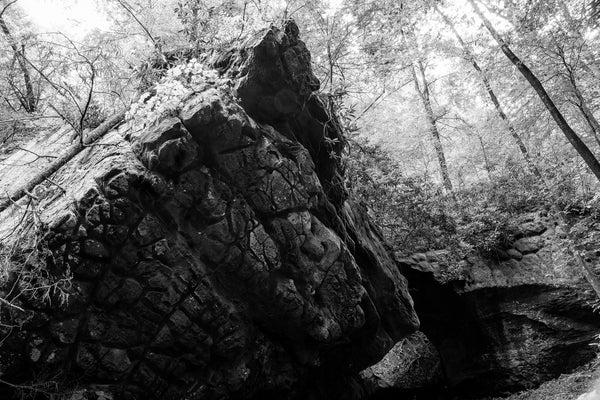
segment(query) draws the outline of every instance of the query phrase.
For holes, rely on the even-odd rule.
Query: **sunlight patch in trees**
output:
[[[111,26],[106,14],[100,10],[97,0],[72,0],[67,2],[59,0],[20,0],[19,4],[24,10],[32,21],[42,29],[51,30],[58,30],[77,38],[81,38],[86,34],[96,29],[106,30]]]

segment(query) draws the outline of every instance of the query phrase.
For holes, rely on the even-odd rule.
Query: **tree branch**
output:
[[[124,119],[125,112],[121,112],[105,120],[102,124],[92,131],[82,143],[76,143],[69,148],[64,155],[58,158],[45,169],[7,197],[0,201],[0,213],[9,208],[12,203],[17,201],[24,197],[38,185],[47,179],[83,150],[87,146],[92,144],[101,138],[114,127],[120,123]]]

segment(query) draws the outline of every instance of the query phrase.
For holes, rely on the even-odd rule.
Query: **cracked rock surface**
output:
[[[15,306],[1,306],[2,319],[9,327],[0,327],[0,373],[3,380],[15,383],[52,379],[80,387],[106,391],[119,399],[242,399],[278,395],[287,398],[338,398],[352,388],[359,371],[379,361],[396,342],[414,332],[419,325],[405,280],[382,245],[381,236],[360,207],[348,201],[336,156],[342,151],[341,129],[314,92],[319,86],[310,69],[310,56],[292,21],[280,29],[270,28],[241,47],[208,60],[235,84],[233,88],[213,86],[191,96],[178,116],[164,119],[153,128],[127,131],[122,127],[105,135],[97,145],[86,148],[36,190],[35,211],[48,230],[43,239],[48,249],[46,272],[54,279],[73,275],[66,289],[69,301],[60,303],[53,292],[44,302],[27,290],[20,271],[12,271],[4,280],[2,295]],[[0,214],[0,228],[6,248],[17,239],[9,234],[21,221],[21,213],[32,200],[26,199]],[[59,154],[63,146],[56,133],[37,140],[33,145],[38,152]],[[5,168],[0,179],[5,183],[18,178]],[[15,153],[11,161],[17,161],[27,153]],[[3,387],[1,394],[8,396],[12,389]]]

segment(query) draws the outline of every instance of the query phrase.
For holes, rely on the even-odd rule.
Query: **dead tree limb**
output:
[[[125,112],[120,112],[107,119],[95,129],[91,131],[83,141],[72,145],[64,155],[55,160],[45,169],[13,193],[0,200],[0,213],[10,207],[10,205],[24,197],[38,185],[49,178],[53,174],[57,171],[72,159],[86,147],[100,139],[114,127],[120,123],[124,119]]]

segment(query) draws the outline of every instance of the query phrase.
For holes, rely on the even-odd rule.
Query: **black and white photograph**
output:
[[[600,0],[0,0],[0,400],[600,400]]]

